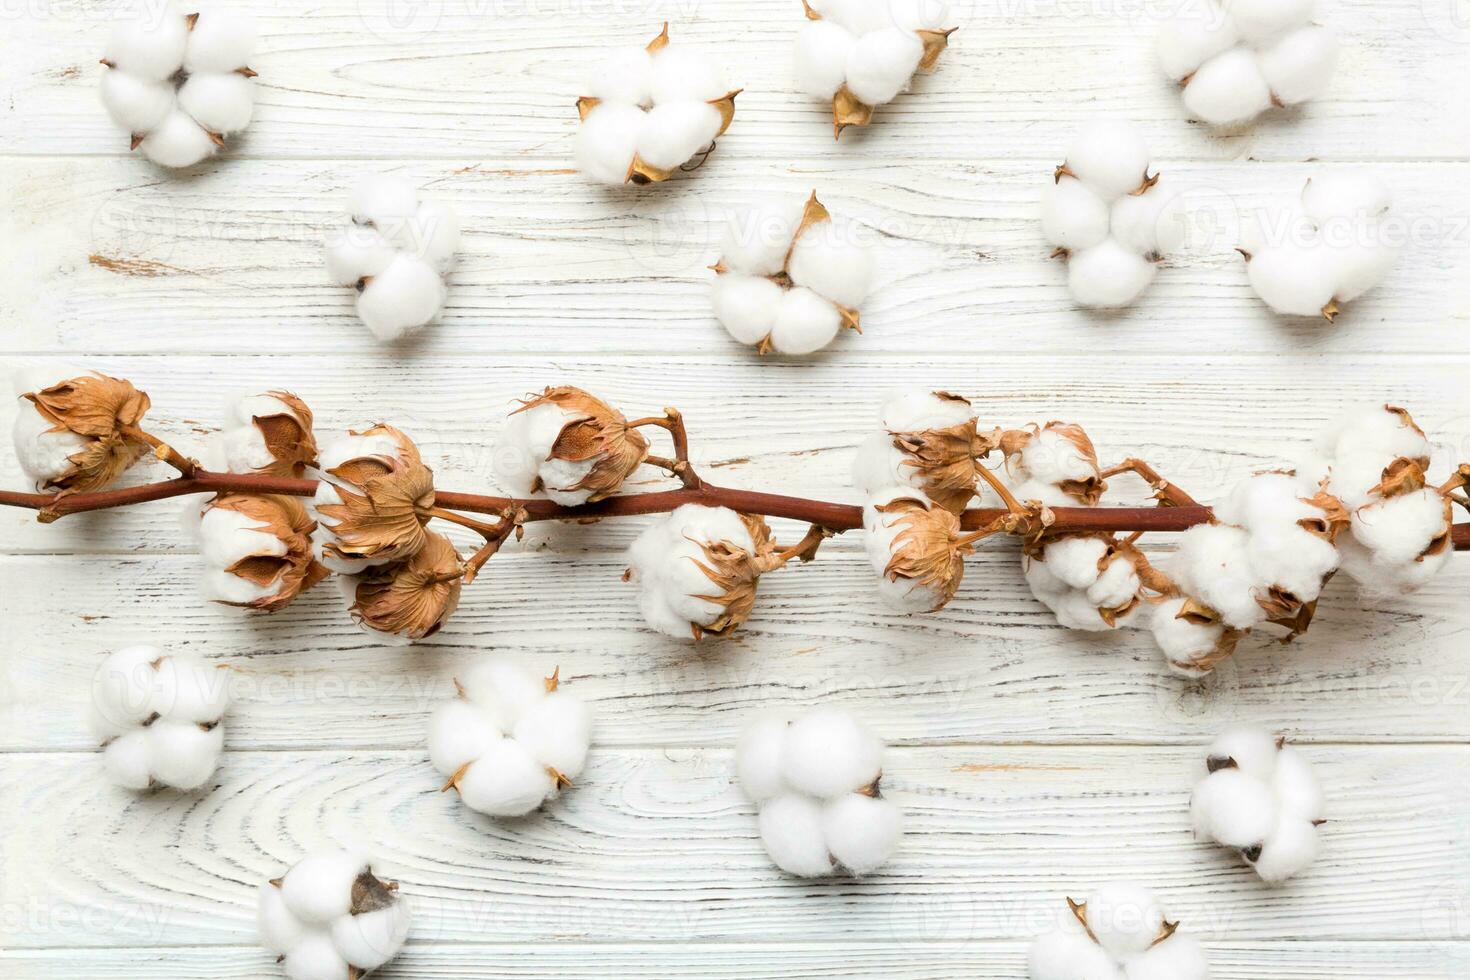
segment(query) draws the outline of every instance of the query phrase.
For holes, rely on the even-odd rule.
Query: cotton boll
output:
[[[1119,969],[1110,955],[1083,933],[1057,930],[1037,937],[1033,941],[1028,952],[1028,977],[1032,980],[1119,980]]]
[[[1068,261],[1068,285],[1072,297],[1083,307],[1106,309],[1125,307],[1135,301],[1154,279],[1156,267],[1137,253],[1130,250],[1111,237],[1099,244],[1071,255]]]
[[[549,694],[540,702],[530,707],[515,725],[513,736],[541,765],[551,767],[569,779],[575,779],[583,770],[589,746],[592,721],[590,711],[582,701],[565,692],[557,691]]]
[[[183,65],[189,32],[185,19],[175,8],[169,6],[157,12],[157,17],[135,16],[117,21],[106,48],[104,58],[115,66],[114,70],[157,81],[165,81]]]
[[[1247,629],[1264,621],[1265,613],[1255,600],[1260,584],[1249,554],[1250,535],[1242,529],[1226,525],[1197,525],[1180,536],[1173,566],[1177,581],[1186,593],[1196,595],[1200,600],[1220,613],[1225,624],[1236,629]]]
[[[485,754],[503,735],[487,711],[464,700],[454,699],[440,706],[431,718],[428,729],[428,750],[431,763],[437,771],[447,777],[464,765]]]
[[[900,577],[890,578],[886,570],[892,558],[895,541],[906,528],[899,521],[902,515],[895,512],[881,512],[877,508],[901,498],[912,499],[933,504],[926,495],[915,489],[890,488],[871,497],[864,508],[865,549],[872,567],[877,574],[879,596],[885,604],[899,612],[910,613],[935,611],[946,603],[946,598],[938,589],[921,581]]]
[[[462,679],[465,697],[490,715],[502,732],[510,733],[522,716],[547,697],[545,681],[513,660],[497,657],[479,661]]]
[[[795,58],[796,83],[798,90],[807,95],[829,100],[845,82],[847,64],[857,40],[848,30],[833,21],[819,20],[806,22],[798,33]]]
[[[1264,729],[1243,725],[1226,729],[1210,745],[1207,754],[1209,760],[1223,762],[1231,759],[1241,771],[1255,779],[1270,780],[1275,772],[1278,758],[1277,737]]]
[[[913,432],[929,429],[946,428],[966,423],[976,418],[976,411],[966,400],[953,397],[942,397],[940,393],[925,389],[910,389],[896,394],[884,402],[880,412],[880,423],[887,432]]]
[[[174,109],[144,139],[138,146],[148,159],[161,166],[179,168],[191,166],[213,155],[217,147],[208,134],[191,116],[179,109]]]
[[[826,347],[836,336],[841,327],[841,315],[831,303],[811,290],[799,287],[784,292],[777,310],[770,337],[773,345],[782,354],[805,355]]]
[[[776,283],[766,278],[735,273],[717,275],[712,285],[712,299],[715,316],[735,340],[748,345],[758,344],[770,335],[785,292]]]
[[[175,92],[170,84],[115,70],[108,70],[102,75],[101,93],[104,104],[112,119],[121,128],[133,134],[145,133],[160,125],[173,109],[175,104]]]
[[[1382,216],[1391,206],[1392,194],[1387,184],[1376,175],[1350,170],[1329,170],[1315,174],[1307,183],[1302,192],[1301,201],[1305,214],[1320,225],[1338,219],[1358,220]]]
[[[854,458],[853,471],[853,485],[866,496],[893,487],[899,486],[920,489],[921,478],[918,469],[907,464],[908,456],[894,445],[893,436],[886,432],[874,432],[860,445]]]
[[[1335,34],[1325,27],[1306,26],[1290,33],[1258,54],[1260,71],[1277,100],[1286,105],[1295,105],[1318,97],[1327,87],[1336,69],[1338,57],[1338,44]]]
[[[827,803],[822,812],[823,832],[827,847],[832,857],[854,875],[866,874],[884,864],[891,857],[901,835],[901,811],[889,800],[849,792]]]
[[[555,783],[545,767],[537,762],[523,745],[512,739],[502,739],[467,768],[456,785],[465,805],[476,811],[493,816],[520,816],[531,812],[555,793]]]
[[[1234,47],[1240,39],[1232,21],[1212,3],[1193,9],[1182,8],[1161,26],[1156,43],[1158,57],[1166,75],[1174,81],[1180,81],[1199,69],[1205,62]]]
[[[762,806],[758,819],[759,833],[768,855],[780,869],[805,878],[832,873],[833,865],[824,834],[821,806],[815,801],[800,795],[788,794],[769,801]]]
[[[1256,253],[1247,264],[1249,282],[1260,298],[1276,312],[1283,315],[1318,317],[1333,298],[1337,280],[1327,252],[1320,248],[1290,242]]]
[[[906,88],[923,55],[923,44],[915,35],[894,28],[865,33],[857,39],[847,60],[846,75],[848,90],[860,101],[871,106],[887,104]]]
[[[147,730],[143,729],[129,732],[110,741],[103,752],[103,764],[109,779],[115,784],[126,789],[137,790],[147,789],[154,782],[149,765]]]
[[[1125,968],[1125,980],[1207,980],[1209,973],[1208,962],[1202,947],[1196,939],[1178,933],[1142,954],[1127,961]]]
[[[1261,43],[1289,30],[1306,25],[1312,18],[1316,0],[1229,0],[1225,5],[1232,22],[1244,40],[1253,43]]]
[[[754,802],[762,803],[784,792],[786,787],[782,774],[785,739],[790,720],[783,714],[773,714],[757,720],[745,729],[736,745],[735,758],[737,779],[746,795]]]
[[[1443,499],[1435,491],[1425,489],[1391,498],[1371,506],[1360,508],[1353,513],[1351,527],[1353,538],[1373,552],[1376,560],[1386,564],[1407,564],[1416,562],[1433,541],[1447,531],[1447,521]]]
[[[280,887],[265,881],[258,890],[257,915],[257,927],[261,943],[269,952],[280,955],[297,945],[305,935],[305,929],[286,905]]]
[[[1279,884],[1303,871],[1314,862],[1319,850],[1319,838],[1317,830],[1310,821],[1283,815],[1269,836],[1265,838],[1260,853],[1251,864],[1258,876],[1268,884]]]
[[[328,244],[326,252],[328,274],[336,284],[346,286],[356,285],[362,278],[380,275],[391,263],[396,254],[392,246],[376,228],[355,225],[351,225],[334,236]]]
[[[22,400],[17,406],[12,431],[13,443],[18,463],[37,488],[44,491],[46,483],[71,473],[74,468],[69,457],[84,450],[88,444],[88,440],[68,430],[52,431],[53,423],[38,412],[31,403]]]
[[[1271,91],[1252,50],[1238,46],[1213,58],[1199,68],[1183,91],[1184,104],[1192,115],[1213,126],[1230,126],[1251,120],[1271,106]]]
[[[645,113],[636,106],[623,103],[604,102],[591,110],[583,120],[578,130],[576,152],[578,169],[597,181],[612,185],[620,185],[626,182],[645,124]]]
[[[1342,244],[1327,243],[1323,246],[1327,256],[1327,262],[1333,273],[1334,297],[1341,302],[1349,302],[1358,298],[1378,285],[1397,263],[1401,251],[1398,247],[1382,240],[1380,229],[1372,228],[1353,233],[1355,238]]]
[[[350,964],[362,970],[373,970],[394,957],[404,944],[409,930],[410,918],[409,906],[404,899],[399,898],[385,908],[353,915],[338,917],[332,921],[330,931],[332,943],[339,955]]]
[[[198,723],[216,723],[225,712],[230,701],[229,672],[217,666],[206,665],[204,661],[191,655],[172,654],[160,659],[156,671],[154,708],[170,720]]]
[[[804,202],[796,198],[783,198],[757,207],[731,212],[724,225],[721,242],[721,255],[728,268],[735,272],[758,276],[769,276],[782,272],[804,212]]]
[[[1188,215],[1185,205],[1185,197],[1160,182],[1141,195],[1126,195],[1118,199],[1112,206],[1109,222],[1111,233],[1125,248],[1144,256],[1168,256],[1182,247],[1188,227]]]
[[[719,65],[704,52],[679,46],[666,46],[652,56],[652,73],[651,94],[656,109],[659,103],[718,100],[730,90],[726,83]]]
[[[191,73],[233,73],[242,68],[247,67],[257,45],[258,31],[255,19],[247,14],[224,9],[212,9],[201,14],[189,34],[184,63],[184,67]]]
[[[138,645],[121,649],[109,655],[99,668],[92,681],[92,699],[99,716],[112,726],[131,727],[140,725],[155,711],[154,700],[157,689],[157,676],[152,664],[164,656],[162,649],[149,645]]]
[[[389,175],[378,175],[369,178],[354,186],[349,194],[348,209],[354,223],[379,226],[384,235],[390,234],[392,229],[412,219],[419,207],[418,193],[413,184],[402,178]]]
[[[1151,892],[1140,886],[1122,883],[1113,883],[1097,889],[1087,896],[1086,909],[1088,925],[1100,946],[1116,957],[1135,955],[1149,948],[1160,934],[1164,919],[1162,908]]]
[[[1346,412],[1318,433],[1316,443],[1319,450],[1335,468],[1344,463],[1351,463],[1356,456],[1375,455],[1382,459],[1373,461],[1380,471],[1397,457],[1428,460],[1431,454],[1431,445],[1424,433],[1416,428],[1402,411],[1395,411],[1380,403],[1358,406]],[[1337,485],[1338,477],[1334,471],[1332,491],[1342,498],[1344,490]],[[1346,500],[1350,507],[1362,503],[1362,499]]]
[[[341,980],[349,975],[349,965],[338,952],[328,933],[309,932],[284,956],[282,968],[288,980]]]
[[[1178,597],[1166,600],[1155,607],[1149,624],[1155,640],[1171,666],[1189,676],[1194,676],[1189,665],[1212,656],[1225,632],[1224,627],[1215,623],[1201,624],[1179,617],[1186,600]]]
[[[874,274],[874,258],[871,250],[859,240],[862,233],[854,222],[842,220],[829,220],[809,226],[796,240],[792,248],[788,270],[793,282],[808,288],[834,303],[851,308],[858,307],[868,295]]]
[[[719,111],[708,103],[683,100],[656,104],[647,114],[637,145],[638,156],[645,163],[659,169],[673,169],[685,163],[713,141],[719,133],[721,119]]]
[[[572,462],[551,459],[554,446],[562,431],[574,417],[554,402],[543,402],[513,413],[507,418],[498,435],[492,463],[496,480],[514,496],[527,497],[543,490],[558,502],[573,505],[584,502],[593,494],[589,489],[574,489],[591,470],[596,461],[588,460],[572,464],[570,468],[551,469],[552,462]]]
[[[632,105],[647,105],[652,101],[653,63],[651,57],[644,46],[631,46],[616,50],[596,69],[587,82],[586,90],[589,96],[610,103],[622,103]]]
[[[1066,161],[1067,168],[1105,202],[1140,188],[1146,178],[1150,157],[1147,145],[1138,131],[1131,124],[1109,120],[1095,120],[1083,126],[1067,150]]]
[[[1299,751],[1288,746],[1281,749],[1276,760],[1276,767],[1271,777],[1271,787],[1282,813],[1309,822],[1322,819],[1325,811],[1325,803],[1320,785],[1311,766]]]
[[[1110,218],[1108,205],[1079,180],[1065,175],[1058,180],[1049,180],[1045,186],[1042,205],[1042,229],[1046,240],[1053,245],[1074,251],[1084,250],[1101,243],[1108,237]]]
[[[883,746],[858,720],[845,712],[834,709],[817,709],[792,722],[786,734],[786,750],[783,762],[783,778],[792,786],[813,796],[827,798],[855,791],[873,783],[880,776]]]
[[[382,272],[370,278],[358,297],[357,311],[366,326],[381,340],[394,340],[429,323],[439,313],[447,294],[444,283],[433,267],[417,257],[399,253]]]
[[[1263,842],[1276,824],[1278,813],[1276,801],[1267,784],[1239,769],[1225,768],[1212,773],[1197,784],[1191,802],[1191,816],[1197,838],[1213,840],[1230,847],[1246,848]]]
[[[353,883],[368,867],[367,861],[360,855],[336,849],[328,849],[310,853],[294,866],[281,878],[280,891],[285,905],[297,919],[307,924],[325,924],[335,917],[348,914],[351,908]]]
[[[148,768],[157,781],[180,790],[196,789],[212,776],[216,768],[223,743],[223,729],[216,724],[207,730],[199,724],[160,720],[145,728]]]
[[[1106,554],[1108,546],[1105,541],[1094,537],[1068,537],[1049,542],[1045,548],[1043,560],[1036,562],[1045,566],[1048,572],[1066,587],[1077,589],[1087,588],[1095,582],[1099,572],[1098,565]]]

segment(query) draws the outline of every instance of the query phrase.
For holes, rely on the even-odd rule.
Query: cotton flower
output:
[[[1311,0],[1206,0],[1201,4],[1182,5],[1162,23],[1157,39],[1157,52],[1165,74],[1181,85],[1184,104],[1191,115],[1211,125],[1223,127],[1247,123],[1271,107],[1294,106],[1318,97],[1326,88],[1336,68],[1339,47],[1334,32],[1313,22],[1316,4]]]
[[[645,530],[630,546],[625,579],[639,587],[639,606],[646,623],[655,631],[680,639],[729,635],[741,626],[753,607],[759,575],[782,564],[765,521],[760,516],[739,514],[727,508],[685,504]]]
[[[1447,493],[1427,483],[1431,449],[1427,437],[1403,408],[1385,405],[1357,409],[1327,429],[1318,439],[1315,457],[1307,466],[1322,478],[1326,489],[1343,500],[1350,510],[1349,533],[1340,540],[1343,571],[1370,594],[1391,596],[1412,593],[1433,578],[1451,558],[1452,503]]]
[[[729,90],[718,63],[705,54],[670,46],[667,23],[660,35],[645,46],[615,50],[593,73],[586,86],[589,94],[578,99],[577,106],[581,120],[577,142],[578,170],[600,183],[615,185],[630,183],[641,185],[664,181],[696,156],[713,148],[713,142],[731,126],[738,89]]]
[[[1341,562],[1337,541],[1348,522],[1346,510],[1336,497],[1318,490],[1296,473],[1264,473],[1241,482],[1215,511],[1215,522],[1194,527],[1182,534],[1168,568],[1181,596],[1156,608],[1153,620],[1154,635],[1170,666],[1189,676],[1200,676],[1230,654],[1243,633],[1267,621],[1288,628],[1293,636],[1308,629],[1322,587]]]
[[[308,854],[283,875],[259,886],[257,924],[262,945],[277,956],[287,980],[357,980],[391,960],[404,945],[410,926],[410,910],[396,883],[375,877],[369,862],[363,855],[325,848]]]
[[[493,457],[494,476],[516,497],[543,496],[567,507],[599,501],[617,492],[628,477],[648,457],[649,441],[631,425],[623,414],[587,392],[572,386],[547,387],[541,395],[529,397],[512,413],[498,435]]]
[[[318,526],[313,537],[319,561],[333,571],[350,574],[410,557],[426,546],[429,532],[424,528],[435,502],[432,472],[423,464],[416,446],[404,433],[382,424],[334,438],[321,447],[319,483],[312,503]]]
[[[928,498],[953,513],[960,514],[976,492],[975,458],[987,455],[997,444],[994,434],[978,432],[975,411],[968,400],[952,393],[919,389],[897,393],[883,405],[880,415],[881,431],[874,432],[859,446],[853,467],[854,485],[867,497],[895,487],[905,487],[922,491]]]
[[[231,398],[226,407],[226,422],[215,443],[220,465],[227,472],[300,478],[316,464],[317,447],[312,429],[313,415],[309,407],[296,395],[284,390]]]
[[[1067,260],[1069,292],[1081,306],[1096,308],[1119,308],[1132,304],[1153,280],[1157,263],[1182,246],[1187,228],[1183,197],[1157,174],[1149,175],[1150,157],[1146,144],[1131,124],[1099,121],[1086,125],[1069,147],[1065,161],[1048,180],[1043,196],[1041,214],[1042,232],[1054,249],[1053,256]]]
[[[170,5],[159,11],[119,20],[103,56],[102,102],[115,123],[131,135],[131,147],[162,167],[177,168],[192,166],[225,147],[227,137],[246,129],[253,114],[255,72],[248,67],[258,34],[252,17],[225,9],[185,15]]]
[[[947,4],[908,0],[803,0],[808,21],[798,34],[795,55],[796,86],[807,95],[831,102],[835,138],[849,125],[864,126],[870,122],[875,107],[889,103],[908,87],[916,71],[932,72],[956,27],[943,27],[949,16]]]
[[[876,260],[856,223],[832,217],[813,192],[802,208],[791,201],[782,201],[732,214],[726,224],[721,259],[713,267],[712,297],[715,315],[735,340],[757,347],[760,353],[809,354],[829,345],[843,327],[860,331],[859,307],[871,289]]]
[[[736,745],[736,774],[743,791],[758,807],[761,842],[775,865],[801,878],[843,873],[863,876],[887,862],[896,848],[902,831],[902,812],[880,792],[883,745],[859,720],[840,710],[819,708],[800,716],[772,715],[759,719],[747,728]]]
[[[203,591],[207,600],[269,612],[283,607],[330,573],[314,559],[311,535],[317,526],[302,503],[294,497],[231,492],[218,495],[203,505],[197,528],[201,557],[204,566]]]
[[[960,532],[959,517],[930,500],[922,491],[894,488],[871,496],[864,508],[865,546],[871,565],[879,577],[879,596],[891,607],[904,613],[929,612],[943,608],[955,596],[963,576],[963,558],[974,551],[969,539]]]
[[[90,725],[96,737],[102,742],[104,770],[116,785],[139,791],[161,785],[188,791],[199,787],[215,773],[223,743],[223,718],[230,699],[224,667],[210,667],[193,655],[168,653],[154,646],[134,646],[115,651],[106,658],[93,679]]]
[[[380,341],[394,341],[427,325],[441,311],[447,295],[446,278],[453,268],[460,241],[460,227],[456,213],[442,202],[422,201],[413,185],[399,178],[379,176],[357,185],[350,198],[350,223],[326,243],[327,272],[335,283],[357,289],[356,310],[362,321]]]
[[[1281,213],[1265,213],[1259,217],[1259,227],[1246,226],[1250,236],[1240,251],[1246,257],[1249,281],[1254,291],[1273,310],[1281,315],[1318,317],[1334,321],[1343,306],[1377,286],[1397,263],[1402,243],[1389,211],[1392,199],[1385,184],[1370,176],[1326,173],[1310,178],[1296,207]]]
[[[1052,611],[1061,625],[1073,629],[1100,631],[1134,624],[1134,620],[1144,609],[1138,552],[1130,546],[1124,546],[1111,534],[1067,534],[1043,539],[1023,556],[1024,574],[1034,596]]]
[[[592,715],[587,705],[559,686],[558,671],[543,680],[510,660],[497,658],[481,661],[457,684],[458,696],[438,709],[429,724],[428,747],[431,763],[447,780],[444,789],[456,789],[465,805],[478,812],[501,817],[523,816],[541,806],[581,775],[589,747]]]
[[[127,381],[93,372],[57,381],[34,372],[24,372],[15,379],[20,403],[12,431],[19,465],[40,491],[86,492],[103,489],[133,464],[149,447],[138,426],[150,406],[149,398]]]
[[[1263,881],[1275,885],[1303,872],[1314,860],[1318,851],[1318,826],[1325,821],[1323,794],[1309,763],[1300,753],[1269,733],[1251,728],[1236,728],[1223,733],[1210,747],[1207,757],[1208,774],[1196,784],[1191,801],[1191,814],[1196,837],[1237,850]]]
[[[457,607],[463,582],[464,568],[451,541],[443,535],[428,530],[423,546],[406,559],[370,567],[358,575],[343,577],[340,582],[355,621],[366,630],[411,642],[426,638],[437,632]]]
[[[1205,953],[1195,938],[1177,932],[1178,923],[1168,921],[1158,900],[1144,886],[1115,882],[1096,889],[1080,904],[1067,899],[1068,909],[1059,913],[1055,929],[1033,939],[1028,956],[1028,974],[1031,980],[1207,980],[1209,969]]]

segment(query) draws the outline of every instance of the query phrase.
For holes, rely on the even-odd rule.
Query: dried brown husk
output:
[[[561,429],[548,458],[576,462],[595,461],[587,475],[569,490],[591,490],[590,502],[599,501],[617,492],[632,472],[647,458],[649,442],[638,430],[631,427],[623,414],[582,389],[568,386],[546,388],[541,395],[524,400],[517,413],[549,403],[555,405],[571,416]]]
[[[313,432],[313,414],[304,401],[294,394],[286,391],[271,391],[267,394],[286,405],[285,411],[252,417],[252,423],[260,433],[273,459],[272,463],[254,472],[290,478],[302,478],[308,468],[316,466],[318,449]]]
[[[933,500],[946,510],[959,514],[974,496],[977,482],[975,459],[989,454],[997,445],[999,432],[979,433],[975,418],[947,427],[913,431],[890,431],[894,446],[906,455],[903,465],[915,469],[921,489]],[[934,395],[940,399],[970,405],[969,400],[950,392],[936,391]]]
[[[423,548],[431,533],[425,529],[435,500],[432,471],[422,464],[417,448],[405,434],[389,425],[378,425],[356,435],[389,435],[399,447],[398,456],[358,456],[328,470],[342,503],[317,505],[318,513],[333,520],[327,527],[336,538],[323,544],[323,549],[344,560],[394,561],[408,558]]]
[[[1319,492],[1311,497],[1301,498],[1304,502],[1323,511],[1323,517],[1303,518],[1298,521],[1298,526],[1330,543],[1335,543],[1338,536],[1350,526],[1351,516],[1347,508],[1340,499],[1324,490]]]
[[[67,458],[73,468],[64,476],[47,481],[43,488],[71,493],[96,491],[110,484],[150,448],[137,432],[137,427],[150,406],[149,397],[127,381],[95,372],[62,381],[41,390],[23,395],[50,424],[52,432],[68,431],[87,440],[87,446]]]
[[[458,553],[448,538],[435,532],[427,532],[423,548],[406,560],[371,569],[357,578],[354,601],[350,610],[356,620],[373,630],[417,640],[434,635],[456,609],[461,591],[463,570]]]
[[[284,556],[267,552],[242,558],[224,570],[260,587],[278,585],[274,594],[244,603],[220,601],[224,604],[271,612],[283,607],[331,573],[314,559],[310,536],[316,525],[301,502],[295,497],[231,492],[219,495],[207,506],[238,513],[261,525],[257,533],[270,535],[286,545]]]
[[[1369,491],[1370,494],[1387,499],[1419,491],[1425,488],[1428,484],[1426,473],[1427,461],[1408,457],[1399,457],[1383,470],[1381,481]]]
[[[874,508],[881,513],[898,515],[886,523],[902,527],[893,540],[890,557],[883,574],[891,580],[906,579],[931,590],[940,598],[934,609],[941,608],[954,598],[963,577],[963,558],[973,553],[973,545],[962,541],[959,518],[949,511],[913,497],[900,497]]]
[[[705,635],[725,636],[737,630],[747,618],[755,601],[759,576],[779,565],[770,529],[761,515],[738,514],[754,543],[754,552],[728,541],[699,542],[706,559],[695,563],[716,587],[718,591],[694,597],[722,606],[723,611],[713,622],[704,626],[691,624],[692,635],[697,641]]]

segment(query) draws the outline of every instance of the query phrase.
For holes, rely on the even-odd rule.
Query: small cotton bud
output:
[[[432,636],[440,629],[457,607],[465,571],[457,552],[448,538],[435,532],[427,532],[422,547],[408,558],[372,567],[344,583],[350,590],[350,612],[355,622],[367,630],[412,642]]]
[[[1028,972],[1032,980],[1204,980],[1210,971],[1201,946],[1191,938],[1178,933],[1179,922],[1169,921],[1156,897],[1143,886],[1116,882],[1096,889],[1081,903],[1068,899],[1068,910],[1059,913],[1056,928],[1033,939],[1028,956]]]
[[[307,469],[316,465],[317,447],[313,431],[313,414],[304,401],[289,391],[273,391],[266,393],[234,398],[227,404],[225,426],[217,439],[224,468],[230,472],[301,478]]]
[[[921,491],[944,508],[958,514],[976,494],[976,458],[987,454],[994,444],[990,435],[978,433],[975,412],[968,400],[950,393],[918,389],[897,394],[884,404],[880,417],[882,431],[873,434],[859,449],[854,465],[854,483],[868,497],[893,487],[911,487]]]
[[[884,601],[897,610],[910,613],[934,611],[946,605],[956,594],[963,576],[963,557],[974,550],[962,537],[958,517],[934,503],[919,490],[893,489],[873,496],[864,508],[865,544],[870,562],[879,576],[879,592]]]
[[[498,435],[492,461],[496,478],[516,496],[544,496],[567,507],[599,501],[617,492],[648,455],[649,441],[628,423],[624,414],[583,390],[567,386],[547,388],[541,395],[528,398],[511,414]]]
[[[311,852],[279,878],[263,883],[258,890],[257,925],[262,946],[279,957],[288,980],[344,980],[373,971],[395,957],[405,943],[411,924],[409,905],[398,890],[398,883],[377,878],[365,857],[350,852],[330,849]]]
[[[416,446],[404,433],[390,426],[378,425],[366,430],[336,437],[320,447],[321,477],[313,503],[318,522],[315,538],[319,560],[331,570],[353,575],[368,567],[400,561],[416,554],[428,541],[427,523],[434,504],[433,473],[423,464]]]
[[[100,490],[114,481],[149,448],[138,427],[150,405],[148,397],[124,380],[94,373],[32,386],[33,378],[18,379],[21,403],[12,429],[18,462],[40,491],[86,492]]]
[[[269,612],[283,607],[328,575],[327,569],[315,561],[311,536],[317,525],[296,497],[224,492],[204,505],[197,531],[204,570],[203,591],[208,600]]]

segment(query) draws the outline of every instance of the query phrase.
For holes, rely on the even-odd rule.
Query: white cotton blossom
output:
[[[1316,2],[1309,0],[1204,0],[1197,4],[1182,4],[1162,23],[1157,38],[1158,57],[1166,75],[1181,85],[1184,104],[1192,116],[1214,126],[1227,127],[1249,122],[1273,106],[1294,106],[1315,99],[1325,91],[1336,69],[1338,54],[1337,36],[1328,28],[1315,23]]]
[[[647,528],[630,546],[625,579],[639,588],[639,608],[648,627],[676,639],[699,639],[707,634],[724,635],[740,627],[753,605],[759,575],[775,566],[774,546],[763,518],[739,514],[729,508],[684,504]]]
[[[813,192],[804,205],[795,200],[778,200],[730,214],[725,224],[720,261],[713,267],[712,300],[715,316],[737,342],[788,355],[807,355],[828,346],[844,327],[856,330],[860,327],[860,306],[871,290],[877,264],[863,227],[852,221],[832,217]]]
[[[341,850],[327,849],[310,852],[281,877],[262,884],[258,892],[257,925],[261,944],[277,958],[287,980],[357,980],[391,960],[403,946],[410,928],[410,909],[396,882],[377,878],[365,856]]]
[[[733,121],[735,95],[740,91],[728,88],[719,62],[707,53],[670,45],[667,24],[660,36],[646,46],[617,49],[594,69],[578,107],[581,117],[576,150],[578,169],[593,180],[609,185],[646,184],[663,181],[703,152],[707,152]]]
[[[954,28],[945,26],[951,15],[946,3],[933,0],[815,0],[807,6],[807,21],[797,35],[794,66],[797,89],[810,96],[831,102],[835,136],[849,125],[867,125],[875,107],[891,102],[908,87],[915,72],[933,70]]]
[[[1299,752],[1265,731],[1243,726],[1226,731],[1210,746],[1207,757],[1208,774],[1195,785],[1191,802],[1191,815],[1196,837],[1237,850],[1264,882],[1277,885],[1305,870],[1318,855],[1318,826],[1324,822],[1324,796],[1310,764]]]
[[[1348,507],[1351,517],[1348,533],[1338,541],[1342,554],[1342,570],[1368,594],[1390,596],[1409,594],[1425,584],[1447,565],[1453,552],[1450,541],[1452,514],[1450,498],[1427,482],[1426,471],[1431,463],[1431,443],[1405,410],[1392,406],[1382,405],[1357,408],[1329,427],[1318,437],[1315,454],[1305,467]]]
[[[25,474],[38,490],[44,490],[55,483],[66,479],[77,471],[77,459],[93,440],[69,429],[44,415],[37,402],[25,396],[31,393],[43,391],[67,377],[87,373],[82,369],[69,367],[61,371],[33,366],[16,371],[12,376],[12,385],[17,404],[12,430],[13,444],[17,461]]]
[[[837,873],[868,874],[887,862],[896,848],[902,831],[902,812],[880,792],[883,745],[859,720],[841,710],[820,708],[799,716],[767,715],[747,727],[736,745],[736,774],[743,791],[759,808],[758,822],[761,841],[773,862],[786,872],[806,878]]]
[[[1034,596],[1052,611],[1060,625],[1072,629],[1100,631],[1131,625],[1145,607],[1141,595],[1141,581],[1133,551],[1120,548],[1111,535],[1065,535],[1042,541],[1033,552],[1022,557],[1024,574]]]
[[[565,507],[600,501],[616,492],[647,456],[649,444],[618,410],[583,390],[568,386],[546,388],[540,395],[527,398],[508,418],[498,434],[491,458],[495,476],[505,488],[518,497],[543,496]]]
[[[479,662],[456,684],[459,694],[434,713],[427,732],[430,762],[448,780],[443,789],[455,788],[464,804],[477,812],[499,817],[524,816],[539,807],[582,774],[590,742],[592,715],[587,705],[559,685],[557,671],[544,680],[509,659],[495,658]]]
[[[170,4],[159,10],[147,8],[131,17],[119,18],[103,57],[102,102],[115,123],[131,135],[132,146],[161,167],[184,168],[200,162],[225,146],[226,138],[247,128],[254,111],[254,72],[248,67],[257,39],[256,25],[250,16],[225,9],[211,9],[187,16]]]
[[[1240,250],[1247,257],[1247,272],[1252,289],[1273,311],[1286,316],[1323,317],[1333,322],[1343,306],[1377,286],[1395,266],[1402,249],[1402,230],[1389,213],[1392,195],[1380,179],[1365,174],[1324,172],[1310,178],[1297,204],[1287,210],[1265,210],[1245,225],[1246,238]]]
[[[350,223],[329,240],[326,247],[327,270],[335,284],[357,288],[356,313],[378,340],[394,341],[427,325],[442,310],[447,294],[446,279],[454,265],[461,238],[458,217],[450,207],[440,202],[421,200],[414,186],[401,178],[381,176],[366,180],[353,190],[350,201]]]
[[[1069,291],[1076,302],[1089,308],[1119,308],[1132,304],[1152,282],[1158,262],[1181,247],[1188,227],[1184,196],[1157,174],[1149,175],[1150,155],[1144,140],[1131,124],[1098,120],[1083,128],[1068,149],[1066,160],[1049,178],[1042,199],[1041,220],[1044,237],[1067,262]]]
[[[1159,901],[1148,889],[1136,884],[1112,883],[1094,890],[1081,904],[1068,900],[1068,908],[1058,911],[1055,928],[1033,939],[1028,955],[1029,980],[1207,980],[1210,968],[1202,946],[1193,937],[1178,932],[1178,922],[1169,922]]]
[[[310,533],[317,560],[330,571],[349,576],[409,558],[426,545],[424,494],[432,497],[432,473],[423,465],[416,446],[404,433],[381,423],[364,431],[336,434],[320,446],[317,488],[309,510],[317,525]],[[403,499],[418,494],[418,499]]]
[[[142,790],[161,785],[183,790],[197,789],[214,774],[224,742],[223,718],[230,700],[228,676],[223,666],[209,666],[193,655],[166,652],[154,646],[139,645],[118,650],[107,657],[93,677],[89,727],[102,743],[104,769],[112,782],[127,789]]]
[[[854,459],[852,472],[854,485],[866,498],[897,487],[921,491],[950,510],[960,512],[976,492],[975,456],[988,452],[991,444],[977,433],[975,409],[967,399],[954,394],[921,388],[897,392],[884,403],[879,414],[879,428],[860,444]]]

